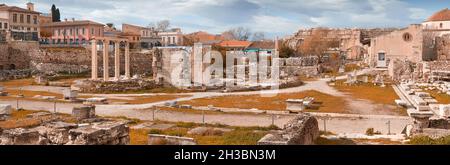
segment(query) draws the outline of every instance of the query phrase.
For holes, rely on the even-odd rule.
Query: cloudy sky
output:
[[[199,31],[207,31],[211,33],[219,33],[233,27],[241,26],[249,28],[253,31],[263,32],[269,37],[290,35],[300,28],[305,28],[321,26],[334,27],[403,27],[413,23],[420,23],[435,12],[450,6],[449,0],[31,0],[35,5],[36,9],[41,12],[48,12],[53,3],[60,9],[62,19],[66,18],[87,19],[103,23],[114,23],[119,29],[122,23],[127,23],[145,26],[163,19],[171,20],[172,27],[181,27],[184,33]],[[23,7],[28,0],[2,0],[5,4]]]

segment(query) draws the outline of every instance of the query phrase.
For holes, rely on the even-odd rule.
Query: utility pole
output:
[[[155,121],[155,113],[156,107],[154,107],[152,111],[152,121]]]
[[[386,123],[388,126],[388,135],[391,135],[390,127],[391,121],[390,120]]]
[[[275,124],[274,122],[275,120],[275,114],[272,114],[272,126],[276,125]]]
[[[204,126],[205,124],[205,110],[203,108],[202,113],[202,122]]]
[[[54,112],[56,115],[57,111],[56,106],[57,102],[56,98],[54,101]]]

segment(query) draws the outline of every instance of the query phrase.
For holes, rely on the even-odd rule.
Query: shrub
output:
[[[373,130],[375,129],[373,128],[368,128],[366,131],[366,135],[371,136],[375,135],[379,135],[382,133],[378,131]]]

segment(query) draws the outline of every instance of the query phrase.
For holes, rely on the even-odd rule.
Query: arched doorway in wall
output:
[[[10,64],[9,69],[10,70],[15,70],[16,69],[16,65],[14,64]]]

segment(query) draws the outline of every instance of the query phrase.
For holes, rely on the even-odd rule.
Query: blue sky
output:
[[[403,27],[415,23],[420,23],[432,14],[442,9],[450,7],[450,0],[31,0],[35,5],[36,9],[41,12],[48,12],[53,3],[60,9],[62,18],[88,19],[103,23],[114,23],[119,29],[122,23],[130,23],[144,26],[165,19],[171,20],[172,27],[181,27],[184,33],[199,31],[207,31],[211,33],[220,33],[230,28],[242,26],[258,32],[264,32],[267,37],[283,36],[292,34],[301,28],[307,28],[320,26],[353,28],[358,27]],[[23,7],[28,0],[2,0],[5,4]]]

